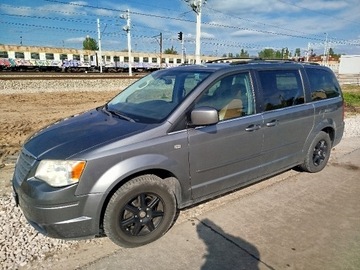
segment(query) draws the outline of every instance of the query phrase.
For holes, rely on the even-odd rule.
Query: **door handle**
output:
[[[267,123],[266,124],[267,127],[273,127],[277,125],[278,124],[278,120],[275,119]]]
[[[245,130],[250,132],[255,131],[260,129],[262,127],[260,125],[256,125],[252,124],[253,125],[248,126]]]

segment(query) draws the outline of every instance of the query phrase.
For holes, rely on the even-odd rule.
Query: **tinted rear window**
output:
[[[259,71],[260,80],[262,85],[263,93],[263,107],[265,111],[283,108],[304,103],[304,94],[302,82],[300,74],[298,70],[266,70],[264,71]]]
[[[313,101],[336,97],[341,96],[340,87],[333,73],[329,71],[323,69],[307,68],[306,72],[310,82],[311,92],[311,97]]]

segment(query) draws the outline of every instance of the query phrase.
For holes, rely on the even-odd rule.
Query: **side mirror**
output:
[[[217,124],[219,120],[219,118],[217,110],[211,107],[202,107],[194,109],[191,113],[191,124],[194,126],[200,126]]]

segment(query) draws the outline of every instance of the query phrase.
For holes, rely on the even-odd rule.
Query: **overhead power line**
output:
[[[1,21],[0,19],[0,23],[5,24],[18,26],[25,27],[33,27],[43,29],[49,29],[58,30],[75,32],[92,33],[96,33],[96,31],[79,29],[73,28],[58,27],[54,26],[40,25],[23,23],[9,22]]]
[[[262,23],[263,25],[267,25],[288,31],[292,32],[290,33],[286,33],[275,31],[264,30],[260,29],[256,29],[248,27],[241,27],[233,25],[223,24],[211,22],[203,22],[204,25],[207,25],[232,29],[243,30],[272,35],[279,36],[289,37],[303,39],[310,41],[322,41],[325,39],[319,35],[313,35],[305,32],[301,32],[289,29],[284,28],[280,28],[276,26]],[[110,8],[100,7],[91,5],[83,4],[72,2],[67,2],[56,0],[46,0],[44,1],[58,3],[75,6],[90,8],[95,9],[99,9],[109,11],[121,12],[125,12],[125,10]],[[188,19],[172,17],[163,15],[154,14],[138,12],[131,12],[132,14],[154,18],[157,18],[170,20],[186,22],[191,23],[196,23],[196,21]],[[344,40],[336,40],[339,42],[347,42]],[[301,33],[303,35],[295,34],[292,33]],[[247,20],[249,21],[256,22],[255,20]]]
[[[287,5],[294,6],[300,9],[303,9],[309,11],[313,13],[319,14],[327,17],[334,18],[338,20],[350,22],[356,24],[360,24],[360,22],[358,21],[349,20],[347,19],[332,15],[330,15],[326,13],[306,7],[296,4],[292,2],[288,2],[283,0],[277,0],[277,1]],[[326,4],[326,1],[325,2]]]
[[[94,24],[94,20],[86,19],[73,19],[69,18],[53,17],[38,16],[28,15],[7,14],[0,13],[1,16],[17,17],[24,18],[38,19],[51,20],[65,22],[72,22],[90,24]]]
[[[35,11],[33,10],[44,12],[49,12],[62,14],[67,15],[76,15],[83,16],[84,14],[85,13],[75,12],[66,11],[50,9],[42,8],[37,8],[21,6],[13,6],[5,4],[0,4],[0,7],[10,8],[16,10],[20,10]]]
[[[278,25],[271,24],[258,21],[251,19],[244,18],[239,16],[236,16],[231,14],[227,14],[215,9],[206,6],[206,9],[216,12],[216,14],[222,14],[222,18],[224,18],[228,19],[229,17],[234,19],[239,20],[245,21],[250,23],[273,28],[288,31],[291,33],[297,33],[301,34],[305,37],[308,37],[308,39],[314,38],[314,39],[318,38],[323,39],[323,36],[319,35],[310,34],[310,33],[302,31],[282,27]]]
[[[324,37],[319,35],[314,35],[301,31],[297,31],[257,21],[222,13],[222,14],[251,23],[274,28],[285,31],[273,31],[260,28],[242,27],[225,23],[203,22],[203,24],[220,28],[234,29],[271,35],[295,38],[304,39],[309,41],[322,42],[324,41]],[[69,27],[61,27],[35,24],[4,21],[0,21],[0,23],[23,27],[28,27],[42,29],[47,29],[86,33],[96,33],[96,30],[80,29]],[[86,18],[76,19],[55,17],[22,15],[12,14],[0,14],[2,16],[9,16],[43,20],[50,20],[90,24],[94,24],[94,20]],[[242,43],[234,43],[230,41],[214,39],[209,42],[201,42],[201,44],[239,48],[262,48],[267,46]],[[80,4],[84,2],[67,2],[56,0],[46,0],[44,1],[87,8],[117,12],[125,12],[124,10],[94,6],[92,5]],[[195,21],[189,19],[177,17],[173,17],[166,15],[162,15],[138,12],[131,12],[131,14],[141,16],[191,23],[195,23]],[[358,41],[341,40],[332,38],[331,40],[331,44],[350,45],[360,46]],[[78,13],[76,12],[67,12],[59,10],[52,10],[46,9],[48,11],[62,14],[84,16],[85,12]],[[117,16],[104,15],[103,17],[113,18],[106,21],[109,23],[117,27],[116,22]],[[103,35],[107,36],[116,36],[123,35],[113,32]],[[31,9],[27,7],[15,7],[1,4],[0,7],[5,6],[13,8]],[[134,37],[143,38],[151,38],[143,35],[135,35],[132,33]],[[38,9],[31,8],[33,10],[45,11],[42,7]],[[206,6],[204,7],[210,10],[221,13]],[[184,40],[188,43],[193,43],[193,40]],[[163,29],[159,29],[151,28],[154,30],[163,31]],[[174,38],[169,38],[168,40],[174,41]],[[138,26],[142,28],[146,26]],[[167,40],[165,36],[163,40]]]

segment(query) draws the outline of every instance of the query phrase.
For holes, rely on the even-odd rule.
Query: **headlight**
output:
[[[44,181],[50,185],[54,187],[58,187],[70,185],[78,182],[84,170],[86,163],[85,161],[75,161],[67,160],[69,161],[61,160],[42,160],[39,165],[36,171],[35,176],[37,178]]]

